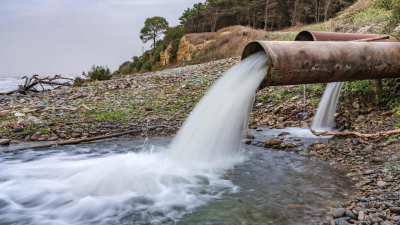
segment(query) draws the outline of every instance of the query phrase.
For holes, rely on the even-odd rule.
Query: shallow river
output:
[[[117,139],[77,145],[52,148],[45,151],[29,151],[0,155],[0,224],[169,224],[173,223],[184,224],[264,224],[269,223],[292,224],[308,224],[323,218],[329,206],[345,197],[352,185],[342,172],[324,163],[316,162],[289,152],[267,150],[262,147],[244,146],[242,162],[230,169],[211,170],[183,165],[164,154],[171,138],[151,138],[146,142],[142,139]]]

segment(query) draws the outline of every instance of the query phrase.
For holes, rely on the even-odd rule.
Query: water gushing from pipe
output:
[[[343,86],[343,82],[334,82],[332,83],[328,83],[318,107],[317,111],[312,124],[311,128],[316,131],[320,132],[332,130],[333,126],[334,115],[336,112],[337,104],[340,94],[340,92]]]

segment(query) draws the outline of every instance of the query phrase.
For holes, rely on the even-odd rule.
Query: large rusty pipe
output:
[[[352,81],[357,80],[376,79],[393,78],[400,77],[400,42],[325,42],[303,41],[299,42],[295,41],[256,41],[248,44],[245,48],[242,54],[242,60],[250,55],[260,51],[265,51],[268,58],[268,68],[267,73],[260,87],[271,86],[303,84],[334,82]]]

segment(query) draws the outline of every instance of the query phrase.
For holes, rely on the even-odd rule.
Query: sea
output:
[[[6,93],[17,89],[18,88],[18,84],[19,85],[25,84],[23,83],[26,81],[19,77],[18,78],[8,77],[0,77],[0,93]]]

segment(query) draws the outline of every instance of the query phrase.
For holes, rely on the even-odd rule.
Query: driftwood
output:
[[[140,129],[132,130],[124,132],[113,134],[100,136],[82,139],[75,140],[69,141],[64,141],[60,142],[58,141],[53,143],[35,146],[20,148],[12,150],[5,150],[4,153],[8,153],[26,150],[31,150],[43,148],[47,148],[55,146],[67,145],[78,144],[80,143],[93,141],[111,138],[118,137],[131,134],[135,134],[140,133],[146,131],[151,131],[164,126],[155,126],[144,129]]]
[[[24,95],[30,92],[39,92],[36,86],[40,85],[42,89],[42,91],[46,91],[43,85],[48,85],[55,89],[65,86],[70,86],[73,81],[74,83],[74,79],[63,77],[60,76],[62,75],[56,75],[53,77],[38,78],[40,76],[36,74],[31,77],[24,76],[22,79],[25,79],[25,84],[23,85],[18,85],[18,89],[7,93],[4,93],[8,95],[19,93],[20,94],[24,94]]]
[[[386,136],[388,135],[400,133],[400,129],[393,130],[389,131],[381,132],[373,134],[363,134],[359,132],[317,132],[312,129],[309,130],[315,135],[318,136],[328,136],[335,135],[342,136],[355,135],[364,138],[373,138],[375,139],[380,137],[381,136]]]

